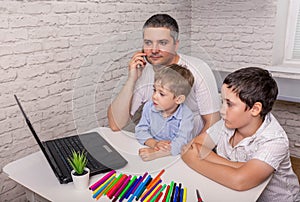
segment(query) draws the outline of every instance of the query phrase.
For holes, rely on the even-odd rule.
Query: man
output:
[[[219,98],[215,79],[211,70],[206,63],[199,59],[193,57],[177,54],[179,43],[178,37],[179,31],[178,25],[175,19],[166,14],[156,14],[148,19],[143,26],[143,50],[134,54],[129,63],[128,72],[128,78],[121,91],[113,101],[109,107],[108,114],[109,125],[113,131],[121,130],[129,121],[141,105],[150,99],[153,91],[154,73],[162,67],[173,63],[185,66],[191,71],[195,78],[195,82],[191,92],[186,101],[187,106],[194,112],[194,126],[193,135],[196,136],[220,119],[219,112]]]

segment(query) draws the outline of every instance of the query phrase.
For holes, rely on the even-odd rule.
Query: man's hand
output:
[[[140,77],[144,68],[146,64],[146,62],[144,58],[146,55],[145,53],[141,52],[136,52],[133,56],[129,62],[128,69],[129,72],[128,79],[133,79],[135,81]]]

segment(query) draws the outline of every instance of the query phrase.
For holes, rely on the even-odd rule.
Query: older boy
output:
[[[143,148],[139,150],[139,154],[144,161],[152,160],[161,157],[169,155],[176,155],[180,154],[182,146],[186,144],[194,137],[192,133],[193,127],[193,113],[184,103],[184,102],[192,87],[194,82],[194,78],[191,72],[184,67],[174,64],[163,68],[155,74],[155,81],[153,87],[152,101],[148,101],[144,106],[141,120],[136,127],[135,134],[138,141],[142,144],[148,146],[147,148]]]
[[[205,176],[223,185],[236,190],[246,190],[255,187],[272,175],[271,180],[257,201],[281,201],[290,202],[299,201],[299,184],[297,178],[292,169],[290,160],[289,149],[289,142],[286,134],[276,119],[270,112],[278,94],[277,84],[268,71],[260,68],[250,67],[238,70],[228,75],[224,80],[221,91],[222,95],[222,104],[221,113],[222,119],[207,130],[204,134],[197,137],[191,145],[183,149],[182,154],[182,158],[191,168]],[[216,146],[217,154],[209,152]]]

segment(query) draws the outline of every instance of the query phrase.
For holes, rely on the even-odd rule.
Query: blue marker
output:
[[[130,195],[130,194],[134,194],[132,193],[134,189],[141,179],[143,177],[140,176],[134,183],[130,188],[126,194],[125,198],[126,198],[127,200]]]
[[[104,186],[100,188],[93,196],[93,198],[96,198],[108,185],[114,178],[109,179],[106,183],[105,181],[105,185],[102,185]]]
[[[173,200],[173,202],[177,202],[178,189],[177,185],[175,191],[175,192]]]
[[[185,189],[181,188],[180,193],[180,202],[183,202],[183,194],[184,190]]]

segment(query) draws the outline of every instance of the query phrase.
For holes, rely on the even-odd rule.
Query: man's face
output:
[[[171,36],[171,31],[167,28],[160,27],[158,28],[146,28],[144,31],[144,40],[143,49],[147,56],[146,56],[149,63],[151,63],[154,67],[158,67],[168,65],[176,62],[175,60],[176,52],[178,48],[178,41],[174,42],[174,40]]]

